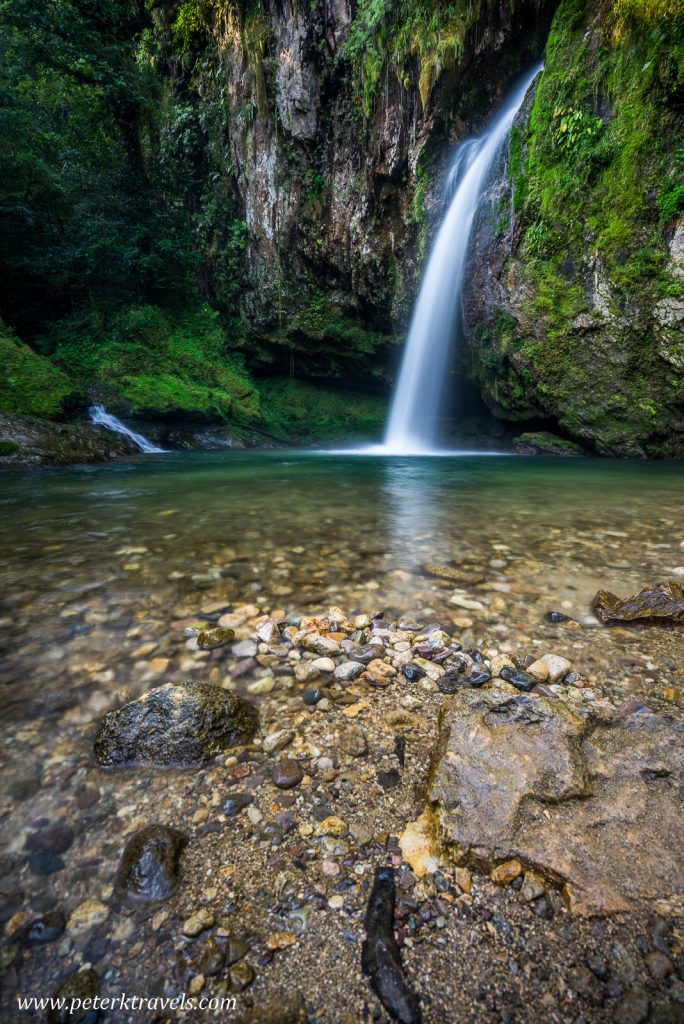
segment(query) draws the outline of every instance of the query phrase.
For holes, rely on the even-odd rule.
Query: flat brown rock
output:
[[[609,914],[628,909],[634,900],[671,898],[684,891],[684,876],[678,860],[684,843],[680,793],[684,775],[684,724],[642,708],[626,715],[610,705],[599,704],[587,719],[570,712],[562,702],[536,696],[507,694],[493,691],[462,691],[446,703],[440,717],[440,738],[428,794],[435,810],[440,840],[456,860],[485,868],[515,858],[563,886],[569,909],[581,915]]]
[[[684,622],[684,589],[677,581],[668,579],[644,588],[636,594],[623,600],[604,590],[598,591],[593,602],[594,611],[601,622],[612,623],[646,622],[655,624]]]

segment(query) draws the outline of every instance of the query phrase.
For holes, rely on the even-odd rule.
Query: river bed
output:
[[[625,596],[658,579],[684,575],[684,520],[681,465],[472,455],[401,459],[343,453],[251,452],[150,455],[104,466],[2,475],[0,551],[5,577],[0,619],[3,793],[2,883],[6,920],[63,909],[67,915],[90,898],[109,909],[105,920],[36,950],[5,944],[5,997],[13,1005],[16,992],[48,995],[71,970],[93,963],[113,990],[153,984],[182,987],[201,971],[187,959],[177,924],[200,904],[219,900],[229,930],[237,929],[255,953],[241,1006],[284,993],[295,965],[320,1022],[347,1020],[332,1004],[337,986],[348,986],[350,1020],[365,1020],[373,1005],[358,976],[359,917],[320,913],[294,949],[275,956],[264,936],[278,926],[264,889],[278,885],[281,835],[259,836],[270,812],[282,814],[288,805],[263,795],[258,817],[216,821],[226,791],[242,778],[239,762],[217,771],[104,773],[93,763],[92,742],[97,723],[106,710],[163,682],[198,678],[226,685],[237,662],[229,647],[204,652],[183,632],[194,619],[214,624],[220,616],[246,608],[243,620],[263,612],[281,617],[322,612],[328,607],[439,623],[468,647],[480,640],[512,653],[557,653],[569,658],[591,688],[617,702],[636,699],[678,714],[682,706],[682,633],[675,629],[606,629],[591,614],[591,598],[600,587]],[[204,838],[187,860],[188,888],[174,906],[142,920],[117,912],[112,902],[112,882],[125,836],[152,819],[175,825]],[[299,691],[285,686],[266,664],[254,665],[234,687],[260,707],[264,721],[299,725],[307,719]],[[417,750],[406,789],[377,794],[366,809],[371,832],[398,833],[414,808],[430,757],[428,740]],[[445,980],[426,1019],[439,1021],[454,998],[470,1006],[477,978],[465,972],[455,992]],[[67,849],[47,848],[29,864],[30,835],[56,826],[73,832]],[[313,772],[313,803],[334,804],[335,785]],[[471,1019],[502,1021],[501,1003],[482,996]],[[319,712],[311,739],[323,750],[336,747]],[[338,959],[323,979],[316,980],[316,964],[333,943]],[[351,781],[345,804],[365,814],[357,782]],[[460,569],[462,584],[429,574],[434,566]],[[372,765],[388,767],[392,751],[378,740]],[[363,859],[356,862],[359,907],[368,888]],[[440,969],[438,947],[425,962],[422,984]],[[523,998],[542,1011],[546,982]],[[581,942],[601,944],[587,924]],[[549,612],[562,612],[570,622],[549,622]],[[340,884],[337,872],[327,868],[327,882]],[[569,1003],[557,1019],[575,1019]],[[317,902],[304,886],[299,900]],[[513,988],[528,983],[514,972]],[[435,718],[441,697],[431,694]],[[263,784],[257,760],[250,770]],[[587,1020],[604,1020],[602,1008]]]

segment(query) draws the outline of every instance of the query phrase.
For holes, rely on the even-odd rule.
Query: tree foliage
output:
[[[5,318],[25,336],[40,334],[49,322],[85,304],[106,304],[121,296],[156,298],[186,288],[193,261],[182,205],[173,199],[168,165],[161,161],[157,135],[158,106],[163,102],[163,82],[144,45],[150,19],[144,0],[48,0],[38,5],[30,0],[0,0],[0,129],[4,141],[0,154],[0,228],[4,241],[0,262],[0,301]]]

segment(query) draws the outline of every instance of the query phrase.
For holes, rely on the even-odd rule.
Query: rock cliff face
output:
[[[188,0],[156,8],[156,38],[171,81],[172,160],[192,166],[187,202],[196,227],[204,298],[234,319],[233,342],[256,372],[384,386],[392,379],[430,238],[443,213],[443,181],[455,144],[480,129],[515,79],[546,51],[545,67],[527,100],[476,223],[464,305],[464,373],[497,416],[559,433],[605,455],[671,456],[684,455],[684,221],[684,170],[681,147],[684,56],[678,0],[645,4],[632,0],[483,0],[445,5],[429,0],[259,0]]]
[[[510,420],[544,419],[603,454],[627,456],[684,456],[684,220],[678,215],[684,199],[684,179],[681,150],[684,49],[663,23],[619,22],[615,5],[566,0],[556,13],[548,45],[545,69],[526,101],[476,222],[464,308],[468,368],[493,412]]]
[[[166,54],[176,105],[192,106],[203,136],[201,160],[205,182],[229,195],[247,225],[242,270],[241,323],[237,330],[253,364],[267,371],[352,380],[387,379],[403,337],[431,227],[441,208],[441,175],[454,145],[483,121],[515,75],[541,53],[554,3],[543,0],[484,0],[445,6],[431,3],[328,0],[320,3],[266,0],[262,3],[198,5],[204,20],[190,33],[181,58],[171,20],[158,12],[158,33],[167,40]],[[218,229],[205,248],[207,297],[220,306],[226,286],[219,267],[225,241]]]

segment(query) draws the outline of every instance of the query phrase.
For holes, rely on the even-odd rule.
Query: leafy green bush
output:
[[[603,120],[583,109],[570,106],[560,105],[553,109],[553,136],[555,145],[563,152],[575,156],[581,157],[587,155],[600,135],[603,127]]]
[[[61,324],[56,334],[55,360],[76,377],[111,389],[136,412],[146,413],[179,411],[204,417],[250,421],[259,418],[259,395],[237,355],[229,353],[218,314],[207,305],[175,316],[155,306],[135,306],[124,310],[107,325],[71,321]]]

